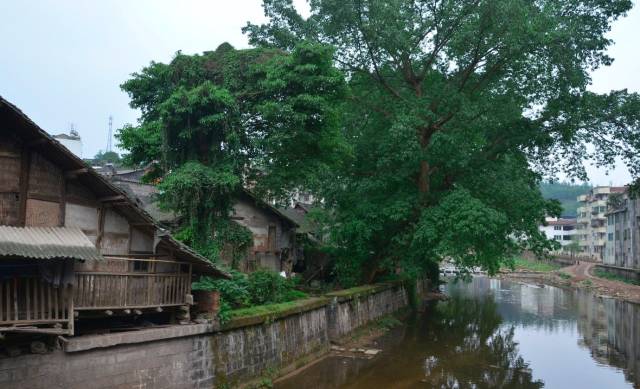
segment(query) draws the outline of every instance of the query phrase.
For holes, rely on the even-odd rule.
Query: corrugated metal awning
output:
[[[63,227],[22,227],[0,226],[0,256],[19,257],[41,259],[68,258],[82,260],[99,260],[103,258],[94,245],[80,229]]]

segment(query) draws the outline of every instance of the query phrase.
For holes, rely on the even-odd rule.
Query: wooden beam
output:
[[[27,147],[32,147],[40,145],[46,143],[48,140],[44,138],[38,138],[38,139],[31,141],[27,143]]]
[[[125,196],[121,195],[117,195],[115,196],[111,196],[103,197],[98,199],[99,202],[113,202],[124,201],[126,200]]]
[[[99,210],[97,232],[96,245],[96,247],[100,252],[101,248],[101,243],[104,233],[105,217],[106,209],[104,205],[100,205]]]
[[[140,223],[130,223],[128,224],[132,227],[141,227],[150,226],[154,226],[154,224],[149,222],[142,222]]]
[[[76,177],[82,174],[85,174],[89,172],[89,169],[87,168],[83,168],[79,169],[67,171],[64,174],[65,178],[71,179],[78,178]]]

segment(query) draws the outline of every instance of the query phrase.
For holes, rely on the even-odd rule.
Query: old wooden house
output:
[[[231,219],[238,224],[250,230],[253,237],[253,243],[238,265],[240,271],[250,272],[260,268],[264,268],[279,272],[283,271],[290,272],[294,264],[298,260],[296,246],[296,231],[298,223],[282,211],[264,201],[248,190],[244,189],[235,195]],[[173,226],[180,225],[176,215],[159,209],[156,200],[157,188],[153,185],[140,182],[141,175],[126,170],[123,174],[118,173],[110,175],[109,179],[116,185],[135,196],[142,203],[145,210],[166,226]],[[222,259],[229,265],[231,261],[229,253],[223,250]]]
[[[96,172],[40,128],[12,104],[0,97],[0,333],[15,332],[35,332],[57,334],[74,334],[74,321],[89,317],[119,315],[143,315],[148,312],[174,311],[183,314],[192,301],[191,283],[195,275],[205,274],[220,277],[229,277],[226,273],[175,239],[122,190]]]
[[[232,220],[250,230],[253,236],[253,245],[250,249],[242,266],[244,271],[252,271],[258,268],[264,268],[280,272],[290,273],[297,259],[296,254],[296,230],[298,224],[279,210],[256,196],[248,190],[244,190],[236,196],[233,206]]]

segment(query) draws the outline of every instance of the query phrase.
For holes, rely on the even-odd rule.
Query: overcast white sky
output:
[[[126,123],[135,123],[138,113],[128,107],[128,97],[118,86],[151,61],[168,62],[179,49],[186,53],[195,53],[214,49],[225,40],[238,48],[249,46],[240,30],[248,21],[257,22],[264,21],[260,0],[174,0],[119,0],[85,1],[57,0],[19,1],[1,0],[0,5],[0,95],[14,103],[43,128],[53,134],[68,131],[71,122],[82,136],[84,157],[89,157],[106,147],[109,114],[114,117],[114,130]],[[635,7],[628,16],[614,24],[610,37],[616,42],[609,52],[616,60],[611,67],[598,70],[593,76],[593,90],[599,92],[625,88],[640,92],[640,7]],[[608,177],[602,169],[587,167],[593,184],[625,184],[631,179],[625,167],[616,168]],[[295,0],[301,6],[305,6],[304,0]]]

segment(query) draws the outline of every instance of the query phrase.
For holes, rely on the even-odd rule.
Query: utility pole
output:
[[[108,137],[107,141],[106,152],[111,152],[112,150],[112,124],[113,118],[110,114],[109,118],[108,127]]]

